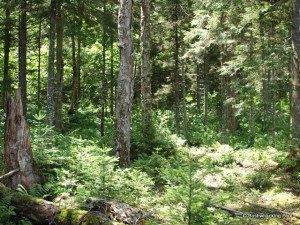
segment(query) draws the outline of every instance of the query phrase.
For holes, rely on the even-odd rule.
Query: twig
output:
[[[0,177],[0,181],[5,178],[9,177],[20,171],[20,168],[13,170],[1,176]]]

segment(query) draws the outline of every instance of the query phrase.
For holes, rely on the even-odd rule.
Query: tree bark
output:
[[[5,181],[6,185],[13,189],[17,188],[18,184],[22,184],[24,187],[29,188],[36,183],[43,183],[43,178],[34,162],[33,157],[30,141],[30,137],[29,128],[24,117],[21,96],[21,91],[18,89],[16,93],[16,99],[8,95],[7,100],[6,107],[7,105],[6,112],[7,112],[5,130],[5,138],[3,163],[4,173],[7,173],[11,171],[16,169],[20,169],[20,172],[19,172]]]
[[[130,133],[132,114],[133,87],[134,79],[133,75],[134,61],[134,50],[132,36],[132,28],[133,6],[133,0],[120,0],[120,4],[118,20],[118,28],[120,55],[120,69],[118,79],[117,95],[116,104],[116,118],[115,143],[115,151],[119,159],[119,166],[126,167],[130,165]]]
[[[27,67],[26,69],[27,63],[26,59],[27,55],[27,14],[26,16],[27,10],[27,0],[22,0],[20,4],[21,4],[20,13],[20,17],[19,44],[19,55],[20,53],[19,60],[19,85],[21,89],[22,100],[23,104],[23,112],[26,117],[27,107]]]
[[[200,66],[198,63],[196,66],[196,106],[199,113],[200,113],[201,107],[201,77]]]
[[[299,65],[300,49],[300,0],[292,0],[293,8],[293,15],[292,38],[292,45],[293,49],[292,62],[292,67],[291,92],[291,118],[290,116],[291,124],[291,131],[292,143],[296,149],[300,147],[300,69]]]
[[[175,47],[173,56],[174,58],[174,63],[175,63],[174,67],[175,87],[175,113],[176,131],[179,136],[180,134],[181,129],[180,126],[180,103],[179,92],[180,88],[179,79],[179,53],[180,43],[179,39],[178,22],[178,14],[177,10],[178,6],[176,4],[175,15],[175,19],[174,24],[175,22],[174,28],[175,30],[174,31],[175,39],[174,37]]]
[[[141,82],[142,116],[142,128],[143,136],[145,140],[152,140],[153,128],[151,114],[152,116],[152,103],[151,80],[151,63],[150,59],[151,41],[150,13],[150,6],[151,0],[142,0],[141,3]]]
[[[49,39],[49,44],[48,65],[48,71],[47,92],[47,123],[48,127],[52,127],[53,126],[54,116],[54,69],[55,49],[55,22],[56,6],[56,2],[55,0],[51,0],[50,7],[50,29],[49,34],[50,32]]]
[[[41,90],[41,51],[42,45],[41,47],[42,31],[42,19],[40,16],[39,21],[40,19],[39,24],[39,29],[38,44],[37,42],[38,46],[38,69],[37,67],[38,73],[38,77],[37,92],[38,108],[40,111],[41,104],[40,100]]]
[[[114,59],[113,40],[113,34],[111,34],[110,37],[110,112],[112,117],[114,114],[115,96],[114,91],[115,87],[114,70]]]
[[[4,110],[6,108],[5,104],[6,100],[6,95],[10,88],[9,73],[9,60],[10,54],[11,36],[10,31],[11,27],[10,8],[9,0],[6,0],[5,13],[5,17],[4,40],[4,66],[3,77],[4,75],[3,84],[3,106]]]
[[[61,8],[62,6],[62,2],[61,0],[57,0],[57,8],[56,29],[57,37],[56,58],[56,65],[57,69],[56,82],[56,91],[55,112],[55,127],[61,130],[63,128],[62,119],[62,102],[63,82],[63,74],[64,70],[63,55],[63,25],[62,12]]]
[[[106,93],[106,85],[107,81],[106,76],[106,42],[107,38],[106,37],[107,34],[106,29],[106,25],[104,21],[103,23],[103,28],[102,47],[102,80],[101,99],[101,113],[100,130],[101,136],[104,136],[105,118],[105,111]],[[104,16],[106,13],[106,1],[104,1],[103,4],[103,10]]]

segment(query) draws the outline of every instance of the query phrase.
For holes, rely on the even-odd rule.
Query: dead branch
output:
[[[0,181],[6,178],[11,176],[20,171],[20,168],[13,170],[1,176],[0,177]]]

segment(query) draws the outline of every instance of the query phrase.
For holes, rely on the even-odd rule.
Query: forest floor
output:
[[[208,165],[201,168],[203,182],[210,192],[211,196],[215,196],[221,194],[229,197],[224,205],[218,203],[210,210],[214,211],[218,209],[227,212],[228,217],[238,217],[238,219],[233,219],[228,223],[224,221],[224,224],[300,224],[300,202],[299,198],[300,192],[300,186],[298,178],[299,172],[291,173],[292,166],[290,161],[286,159],[286,153],[270,148],[262,152],[255,149],[248,149],[234,150],[225,144],[210,148],[199,148],[194,150],[194,154],[201,154],[201,162],[210,161],[210,165],[206,163],[202,165]]]

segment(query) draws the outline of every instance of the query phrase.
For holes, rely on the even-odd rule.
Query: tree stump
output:
[[[19,169],[19,171],[12,176],[4,180],[4,184],[13,189],[16,189],[19,183],[29,190],[32,184],[38,183],[40,184],[44,182],[44,178],[39,171],[33,159],[32,149],[30,142],[30,131],[25,119],[23,112],[21,97],[21,91],[18,89],[16,92],[16,97],[15,99],[8,94],[6,101],[6,114],[5,135],[4,154],[3,163],[4,173],[7,173],[13,170]]]

